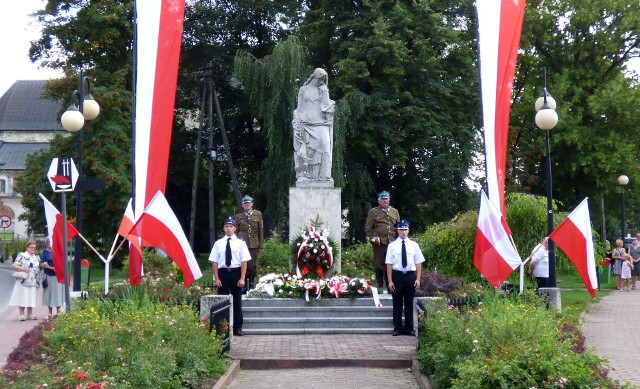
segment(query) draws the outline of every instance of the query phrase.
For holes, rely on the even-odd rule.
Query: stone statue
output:
[[[297,182],[306,181],[317,181],[334,182],[331,176],[332,162],[333,136],[333,114],[335,110],[335,102],[329,98],[328,81],[328,73],[324,70],[318,67],[299,90],[297,108],[293,111],[293,132],[294,159]]]

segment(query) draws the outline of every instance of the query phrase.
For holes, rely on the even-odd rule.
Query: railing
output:
[[[212,306],[210,310],[209,319],[210,324],[209,329],[211,333],[215,327],[216,333],[220,338],[223,348],[222,352],[228,352],[230,349],[230,338],[229,334],[230,328],[230,314],[231,302],[227,300]]]

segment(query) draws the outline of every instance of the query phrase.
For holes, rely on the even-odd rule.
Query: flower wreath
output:
[[[333,256],[332,249],[333,243],[324,229],[311,226],[307,230],[303,230],[296,240],[296,245],[293,246],[295,250],[295,256],[297,263],[297,268],[301,276],[309,276],[313,277],[314,274],[321,278],[324,277],[326,272],[332,268],[333,264]]]

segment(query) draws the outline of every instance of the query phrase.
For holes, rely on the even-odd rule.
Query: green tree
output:
[[[345,130],[345,143],[350,146],[344,157],[344,177],[343,198],[349,211],[350,237],[362,240],[364,217],[376,192],[385,189],[392,192],[392,201],[400,210],[402,216],[411,220],[418,230],[433,222],[445,220],[467,206],[470,194],[465,182],[472,160],[472,152],[478,149],[475,132],[479,125],[479,100],[474,40],[475,34],[474,11],[471,2],[429,1],[402,2],[394,1],[368,1],[346,2],[330,1],[310,1],[301,30],[304,45],[309,49],[312,65],[328,68],[331,79],[330,87],[334,99],[349,99],[358,94],[365,94],[364,112],[358,121]]]
[[[93,121],[86,124],[84,128],[83,157],[83,177],[103,179],[106,183],[105,190],[85,192],[83,196],[84,221],[82,233],[88,238],[92,238],[94,242],[99,241],[107,245],[117,229],[125,206],[131,192],[131,145],[129,134],[131,112],[130,111],[131,93],[125,89],[125,70],[111,75],[103,74],[101,79],[105,80],[106,86],[95,86],[92,90],[94,96],[101,106],[101,114]],[[17,191],[23,195],[22,204],[25,209],[22,219],[28,221],[30,230],[34,232],[44,233],[44,221],[41,201],[38,197],[38,192],[42,192],[56,204],[60,201],[54,197],[46,175],[46,171],[53,157],[75,157],[77,153],[77,136],[58,136],[52,141],[50,150],[28,157],[26,171],[17,181]],[[77,78],[72,78],[70,74],[68,78],[50,82],[48,89],[49,96],[71,95],[69,89],[77,87]],[[68,215],[75,220],[74,193],[69,196]]]
[[[31,60],[47,67],[64,69],[66,78],[51,81],[47,86],[46,97],[64,101],[61,111],[69,105],[72,90],[79,88],[78,69],[92,69],[85,72],[91,81],[92,93],[101,106],[101,112],[97,119],[85,124],[83,142],[83,178],[98,178],[106,181],[106,188],[100,191],[85,193],[83,197],[83,235],[98,245],[108,246],[120,221],[127,201],[131,194],[131,92],[133,20],[133,1],[108,1],[94,2],[49,0],[44,9],[33,15],[43,28],[40,38],[32,42],[30,53]],[[27,168],[16,187],[23,196],[22,202],[26,212],[22,219],[28,220],[32,232],[44,232],[41,202],[36,194],[42,191],[56,203],[44,173],[52,157],[77,157],[77,137],[73,136],[58,136],[52,143],[49,151],[29,158]],[[75,218],[74,194],[69,196],[68,213],[71,219]]]
[[[618,216],[620,192],[616,179],[621,174],[629,175],[632,184],[640,178],[636,173],[640,165],[637,155],[640,139],[637,135],[637,119],[640,100],[639,78],[626,73],[626,63],[632,58],[640,56],[640,4],[621,0],[563,1],[535,0],[527,3],[521,43],[522,53],[519,57],[511,119],[507,189],[511,191],[522,190],[537,194],[546,194],[545,133],[535,127],[533,103],[542,92],[542,68],[546,67],[548,75],[547,87],[558,103],[559,124],[551,133],[551,152],[554,196],[562,209],[572,209],[586,196],[599,200],[604,195],[607,212]],[[636,203],[638,198],[634,190],[629,190],[627,219],[632,220],[640,217]],[[592,201],[592,217],[596,207]]]

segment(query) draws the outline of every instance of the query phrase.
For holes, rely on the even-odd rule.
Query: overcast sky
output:
[[[34,26],[28,15],[43,8],[47,1],[39,0],[11,0],[11,4],[5,6],[0,14],[0,37],[0,51],[3,55],[0,64],[0,95],[4,94],[9,87],[17,80],[49,79],[61,77],[62,72],[48,69],[39,69],[29,61],[28,56],[30,41],[36,39],[39,35],[39,29]]]

